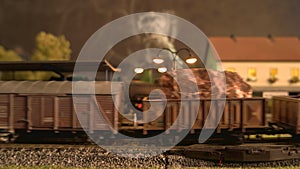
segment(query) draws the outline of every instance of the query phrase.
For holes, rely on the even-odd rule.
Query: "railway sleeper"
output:
[[[212,147],[202,147],[197,148],[193,147],[188,147],[184,149],[184,155],[191,158],[195,158],[205,160],[209,160],[223,162],[259,162],[274,161],[283,160],[300,159],[300,147],[290,146],[275,147],[269,146],[251,146],[247,147],[239,146],[234,146]]]

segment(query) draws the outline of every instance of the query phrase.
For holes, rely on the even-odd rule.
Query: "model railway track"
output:
[[[277,161],[300,160],[300,144],[292,144],[284,142],[279,143],[256,143],[246,144],[235,146],[231,145],[229,146],[210,144],[198,144],[187,146],[175,146],[170,150],[164,153],[164,156],[175,155],[179,156],[183,156],[187,158],[199,160],[211,161],[215,163],[241,163],[268,162]],[[80,151],[84,150],[101,152],[102,154],[113,155],[109,151],[97,145],[84,145],[50,144],[0,144],[0,151],[8,150],[19,151],[55,151]],[[145,147],[138,146],[130,148],[142,151],[146,148]],[[111,146],[115,148],[113,149],[119,148],[120,150],[125,147],[119,146]],[[153,149],[160,149],[160,147],[154,147]],[[109,149],[109,147],[105,147]]]
[[[0,144],[0,149],[24,149],[22,148],[31,149],[65,149],[88,148],[97,148],[101,149],[102,148],[97,145],[95,145],[89,144],[91,145],[75,144],[23,144],[13,143],[10,143],[6,144]]]
[[[192,158],[196,158],[200,159],[205,160],[219,161],[220,163],[225,162],[263,162],[274,161],[285,160],[300,159],[300,145],[287,143],[269,144],[271,143],[255,143],[253,144],[247,144],[236,146],[232,146],[210,145],[195,145],[189,146],[185,148],[183,154],[188,157]]]

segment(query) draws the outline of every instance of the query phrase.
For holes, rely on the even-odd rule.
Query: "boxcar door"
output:
[[[55,101],[53,96],[30,96],[30,101],[31,117],[32,127],[35,128],[46,128],[53,127],[54,107],[54,103]]]
[[[58,118],[59,124],[59,128],[65,128],[80,129],[82,128],[80,123],[77,117],[76,113],[74,109],[73,103],[72,96],[61,96],[57,98],[59,99],[58,103],[58,111],[59,113]],[[87,111],[82,111],[84,112],[79,112],[77,113],[82,113],[83,117],[81,117],[88,121],[87,116]],[[88,104],[86,103],[82,103],[83,105],[82,107],[80,103],[80,106],[78,107],[88,108],[88,106],[83,106]]]
[[[8,120],[9,116],[8,117],[9,113],[9,95],[7,94],[2,94],[4,95],[0,95],[0,129],[7,129],[9,124],[8,125],[9,118]]]
[[[14,98],[14,125],[15,129],[26,129],[28,125],[27,114],[27,97],[25,96],[17,96],[15,97]]]

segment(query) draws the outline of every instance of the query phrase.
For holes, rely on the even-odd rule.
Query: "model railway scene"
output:
[[[106,60],[98,65],[97,73],[105,77],[94,80],[85,77],[72,74],[76,61],[34,61],[28,62],[20,61],[0,62],[2,76],[9,72],[14,78],[18,73],[29,71],[33,74],[40,71],[46,71],[59,75],[55,78],[51,77],[47,80],[0,80],[0,147],[3,152],[2,159],[9,159],[9,155],[19,154],[16,159],[17,163],[7,160],[3,160],[1,164],[22,165],[27,165],[21,160],[28,156],[32,157],[28,165],[49,165],[53,164],[61,166],[89,166],[85,160],[70,164],[73,158],[81,158],[76,155],[72,156],[72,152],[79,154],[83,153],[86,158],[92,158],[96,161],[103,161],[98,166],[130,167],[140,163],[155,167],[190,166],[200,167],[205,166],[252,166],[276,166],[286,164],[296,164],[300,158],[299,149],[300,131],[300,96],[294,89],[292,93],[285,93],[273,91],[276,96],[270,97],[255,96],[255,89],[242,77],[236,71],[224,70],[226,85],[223,98],[213,97],[214,90],[222,90],[216,84],[220,84],[220,79],[217,70],[201,68],[179,69],[157,73],[155,83],[146,82],[139,80],[134,80],[128,84],[120,79],[113,81],[113,74],[119,72]],[[155,136],[169,130],[164,136],[169,138],[156,140],[157,147],[152,148],[153,153],[164,146],[177,145],[159,156],[147,157],[145,163],[135,152],[149,151],[148,149],[129,139],[120,140],[115,134],[120,133],[132,138],[146,138]],[[185,75],[192,72],[196,80],[183,76],[184,86],[193,83],[198,87],[199,93],[185,93],[181,91],[176,81],[171,75]],[[120,157],[95,144],[102,144],[107,148],[119,146],[120,142],[125,143],[133,149],[126,153],[130,158]],[[199,145],[198,138],[203,130],[212,130],[214,134],[205,142]],[[94,62],[79,62],[83,71],[91,71],[91,67],[96,66]],[[77,85],[85,86],[92,83],[95,89],[92,93],[90,88],[82,88],[74,92],[73,87]],[[158,89],[166,96],[156,95],[152,98],[148,97],[154,89]],[[187,134],[182,140],[178,140],[176,133],[187,129]],[[41,160],[39,154],[50,154],[51,161]],[[204,126],[211,112],[210,118],[217,126]],[[153,103],[166,106],[162,109],[150,109]],[[133,109],[123,101],[127,93]],[[119,113],[120,109],[116,108],[121,102],[124,113]],[[58,160],[61,151],[64,155],[64,160]],[[129,92],[125,90],[125,85],[129,85]],[[130,161],[128,165],[121,164],[125,161]],[[74,103],[80,98],[79,106]],[[192,112],[197,112],[196,116],[192,116]],[[218,114],[222,109],[222,115]],[[270,93],[270,89],[265,92]]]
[[[125,115],[119,113],[115,107],[113,97],[117,98],[116,102],[122,102],[124,87],[124,82],[104,81],[93,81],[95,88],[95,95],[91,95],[88,89],[75,93],[85,96],[79,110],[75,111],[72,95],[72,83],[88,83],[92,81],[0,81],[0,89],[1,141],[12,151],[16,151],[9,143],[45,143],[92,144],[96,141],[108,145],[117,145],[119,140],[114,139],[114,135],[110,132],[112,127],[115,131],[137,138],[152,136],[169,129],[177,120],[181,126],[172,128],[171,132],[176,132],[188,124],[192,123],[191,112],[197,108],[197,116],[187,136],[173,149],[167,152],[167,155],[179,153],[186,157],[219,162],[251,162],[256,161],[260,162],[296,159],[300,158],[298,154],[299,130],[300,96],[275,96],[271,99],[260,97],[252,97],[252,88],[237,73],[225,71],[227,84],[225,105],[223,113],[213,135],[205,144],[197,146],[191,144],[197,144],[199,134],[202,130],[209,111],[214,113],[213,118],[217,118],[217,111],[221,108],[219,102],[225,101],[221,99],[211,99],[211,90],[201,90],[211,86],[207,74],[215,71],[196,68],[191,70],[198,80],[197,84],[201,91],[198,99],[189,98],[181,99],[182,95],[168,73],[163,73],[156,85],[138,82],[131,82],[132,87],[130,91],[131,101],[135,108],[146,112],[150,106],[150,102],[162,103],[165,99],[157,98],[150,101],[148,97],[151,91],[158,88],[162,90],[167,98],[166,106],[162,114],[152,121],[147,123],[140,123],[139,120],[151,118],[149,113],[157,114],[157,112],[140,113],[128,109]],[[65,65],[66,72],[75,62],[58,62],[31,62],[24,66],[27,63],[13,62],[2,63],[2,70],[19,69],[21,64],[22,70],[39,70],[49,67],[56,68]],[[100,109],[106,121],[102,121],[92,110]],[[167,143],[160,143],[167,140],[158,140],[158,144],[162,146],[176,142],[176,136]],[[86,133],[98,135],[99,140],[91,140]],[[183,115],[182,119],[177,119],[180,109]],[[184,73],[185,69],[177,69],[176,73]],[[78,117],[85,119],[85,123],[80,123]],[[235,157],[231,154],[241,154]],[[198,101],[199,107],[194,106]],[[104,68],[100,70],[108,71]]]
[[[300,168],[300,18],[299,11],[300,1],[290,0],[256,0],[248,1],[230,0],[224,1],[208,0],[138,1],[134,0],[116,1],[92,0],[85,1],[75,0],[50,1],[22,0],[1,0],[0,11],[0,169],[52,169],[140,168],[174,168],[233,169],[237,168],[272,169]]]
[[[133,88],[130,92],[132,103],[139,109],[146,111],[150,106],[150,101],[147,97],[152,90],[158,88],[165,92],[168,99],[165,110],[155,120],[148,123],[139,123],[138,120],[143,119],[147,119],[153,114],[158,112],[150,112],[138,114],[132,110],[126,109],[126,116],[136,116],[133,121],[129,120],[115,108],[113,97],[117,98],[114,102],[122,102],[124,95],[123,83],[110,81],[94,81],[95,87],[95,95],[91,95],[87,89],[75,93],[86,96],[81,104],[82,111],[75,112],[72,95],[72,83],[90,83],[86,81],[0,81],[0,90],[1,140],[4,142],[10,142],[34,133],[50,133],[60,135],[64,135],[62,133],[76,137],[83,136],[84,132],[83,128],[87,129],[89,133],[105,134],[111,127],[119,132],[124,132],[129,131],[134,136],[146,136],[154,132],[159,132],[167,130],[177,119],[179,110],[183,110],[183,117],[180,122],[183,126],[193,122],[190,115],[195,107],[198,111],[196,118],[195,123],[191,129],[190,135],[197,135],[202,129],[209,112],[214,112],[216,117],[218,109],[221,109],[219,102],[224,100],[210,98],[211,94],[209,90],[200,93],[199,99],[185,98],[187,99],[180,99],[179,92],[168,76],[168,74],[163,74],[158,86],[137,84],[132,83]],[[274,96],[272,99],[271,114],[267,114],[266,98],[258,97],[251,97],[251,87],[236,73],[230,72],[226,72],[227,87],[225,105],[222,117],[215,131],[215,135],[223,139],[231,138],[225,142],[231,142],[231,144],[242,144],[246,137],[253,134],[259,137],[263,134],[275,135],[276,134],[289,134],[296,139],[300,133],[299,128],[300,122],[299,111],[299,96]],[[204,74],[212,70],[194,69],[193,71],[195,75],[202,75],[197,78],[200,84],[199,90],[209,85],[207,78]],[[103,116],[110,126],[100,119],[94,120],[99,116],[91,114],[95,106],[105,113]],[[77,116],[83,117],[86,121],[82,127]],[[42,62],[44,63],[30,63],[31,65],[50,64],[52,63]],[[164,100],[158,98],[152,101],[158,103],[163,102]],[[195,102],[199,102],[199,107],[192,106]],[[178,73],[187,71],[183,69],[175,71]],[[70,62],[60,62],[60,64],[70,64]],[[114,83],[114,89],[111,91],[112,83]],[[231,88],[234,84],[238,88]],[[55,61],[51,64],[58,64]],[[15,63],[6,63],[12,65]],[[172,130],[176,131],[176,127]]]
[[[257,91],[245,77],[240,76],[238,72],[230,70],[224,70],[226,87],[223,93],[225,97],[213,97],[214,90],[222,91],[220,87],[213,84],[220,84],[220,77],[217,70],[201,68],[178,69],[156,74],[156,81],[151,83],[136,79],[128,83],[121,79],[113,80],[113,75],[119,71],[108,60],[99,63],[97,79],[91,80],[83,75],[72,75],[76,61],[32,61],[28,62],[20,61],[1,62],[0,70],[3,77],[10,73],[10,77],[15,77],[22,72],[30,72],[36,76],[35,72],[46,71],[50,74],[56,74],[55,78],[51,77],[47,80],[0,80],[0,132],[1,150],[10,154],[23,153],[16,160],[21,165],[27,165],[20,161],[29,153],[51,153],[52,163],[63,166],[74,166],[68,163],[73,157],[69,152],[83,153],[88,158],[93,158],[102,162],[99,166],[125,167],[119,162],[128,160],[132,162],[127,165],[132,167],[136,163],[146,163],[140,161],[135,151],[139,152],[148,151],[148,149],[128,139],[121,140],[115,136],[118,132],[132,138],[146,138],[158,135],[168,130],[164,135],[169,138],[156,140],[157,147],[151,149],[155,152],[162,147],[170,145],[177,145],[159,156],[147,158],[147,165],[156,167],[175,166],[224,166],[234,166],[242,164],[251,167],[254,163],[258,166],[275,166],[284,164],[295,164],[300,158],[299,149],[300,131],[300,97],[299,92],[287,88],[286,93],[276,88],[271,91],[272,85],[265,91]],[[132,151],[124,150],[132,159],[126,158],[122,159],[96,144],[101,144],[107,148],[119,146],[120,142],[130,145]],[[184,85],[194,83],[200,92],[194,93],[185,93],[181,91],[172,75],[183,77]],[[198,143],[199,136],[204,129],[213,131],[212,136],[202,144]],[[51,165],[48,161],[38,160],[40,156],[34,155],[28,165]],[[93,62],[76,62],[81,65],[82,71],[89,71],[97,64]],[[73,86],[85,86],[93,83],[94,92],[89,88],[82,88],[74,93]],[[158,88],[166,97],[156,94],[153,99],[149,97],[151,92]],[[179,139],[175,134],[187,129],[187,134],[183,139]],[[210,120],[217,126],[204,126],[211,112]],[[64,152],[64,160],[60,161],[56,151]],[[164,108],[150,109],[153,103],[160,106],[166,103]],[[77,161],[75,165],[88,166],[85,161]],[[185,76],[188,72],[192,73],[197,81]],[[125,104],[124,100],[127,94],[131,102]],[[121,104],[124,114],[115,106]],[[80,99],[79,106],[74,103],[76,99]],[[1,163],[16,164],[5,160]],[[129,86],[129,92],[125,90],[125,85]],[[192,116],[192,112],[197,112],[196,116]],[[271,96],[264,97],[267,92]],[[3,159],[10,158],[6,154]],[[108,162],[102,158],[114,161]],[[132,108],[126,104],[132,104]],[[217,114],[221,110],[223,114]]]

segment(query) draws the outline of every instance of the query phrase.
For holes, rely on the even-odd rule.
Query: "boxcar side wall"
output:
[[[118,130],[118,112],[115,107],[112,97],[114,94],[117,104],[121,103],[120,99],[122,98],[122,84],[115,82],[114,88],[112,90],[110,82],[95,82],[95,95],[91,94],[83,90],[75,94],[83,96],[82,102],[78,106],[78,111],[75,113],[72,94],[61,93],[64,88],[66,92],[70,92],[71,82],[20,82],[0,82],[1,85],[7,87],[7,84],[14,83],[15,86],[10,85],[12,91],[1,89],[0,94],[0,132],[5,133],[19,131],[21,132],[26,131],[40,130],[41,131],[53,131],[57,132],[62,131],[83,131],[84,128],[91,133],[98,131],[103,131],[113,129]],[[37,92],[33,86],[30,90],[20,87],[24,83],[30,86],[32,86],[39,84],[44,89]],[[104,118],[103,120],[97,112],[101,112]],[[53,87],[57,84],[57,90]],[[82,123],[79,122],[78,117],[81,119]],[[78,83],[86,83],[84,82],[75,82]],[[41,93],[41,91],[45,91],[45,93]]]
[[[59,111],[58,112],[58,130],[69,130],[76,131],[84,129],[92,134],[96,131],[105,131],[113,129],[118,130],[118,113],[113,102],[112,95],[104,94],[97,94],[96,96],[92,95],[85,95],[77,96],[73,99],[80,99],[80,102],[77,102],[76,106],[76,110],[74,109],[73,100],[72,96],[59,96],[58,101],[59,105],[58,106]],[[116,100],[120,98],[117,93]],[[102,117],[98,114],[101,113]]]
[[[3,130],[8,130],[9,128],[9,106],[10,108],[9,103],[10,105],[9,98],[9,94],[1,94],[0,97],[0,129]]]
[[[291,134],[300,134],[300,100],[298,97],[284,96],[274,96],[272,100],[273,102],[273,119],[272,117],[273,122],[274,122],[287,129],[291,130],[293,133]]]
[[[154,121],[149,123],[144,124],[144,133],[147,133],[148,130],[166,130],[178,120],[179,124],[182,126],[188,126],[188,124],[195,120],[191,132],[202,129],[209,113],[212,113],[212,122],[218,123],[217,126],[216,132],[220,133],[225,130],[228,131],[238,131],[242,133],[246,133],[250,130],[265,128],[267,125],[265,117],[265,98],[246,98],[242,99],[226,99],[225,107],[219,124],[217,120],[218,118],[217,113],[220,107],[219,101],[217,100],[201,99],[203,100],[184,100],[181,106],[184,106],[181,108],[183,115],[184,119],[177,119],[180,108],[180,104],[181,100],[171,100],[167,102],[166,108],[163,114]],[[198,114],[196,119],[191,119],[189,115],[192,110],[198,109]],[[143,105],[144,110],[148,110],[150,105],[149,100],[143,102],[144,106]],[[199,107],[193,107],[193,102],[200,102]],[[146,121],[149,114],[143,113],[143,117]],[[213,128],[217,124],[208,124],[207,127]],[[173,127],[176,129],[176,126]],[[156,102],[159,100],[155,100]]]

